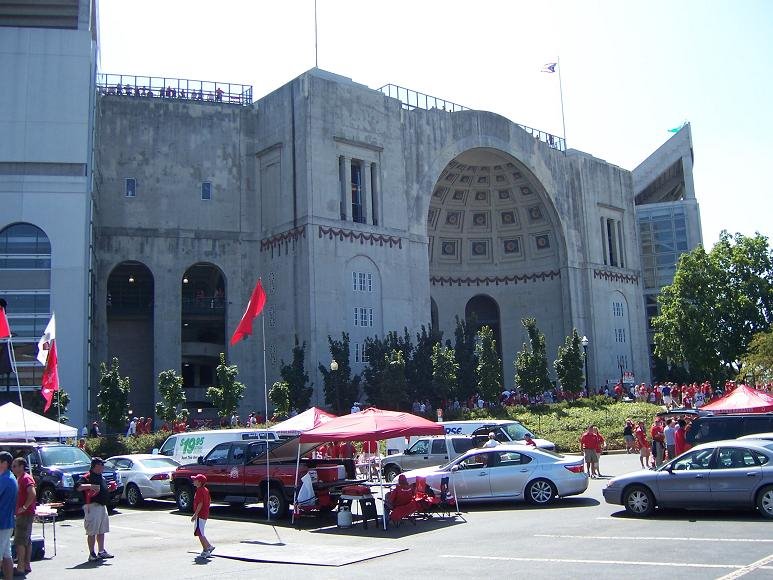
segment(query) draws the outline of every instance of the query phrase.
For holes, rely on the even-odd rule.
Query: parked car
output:
[[[416,477],[424,477],[428,485],[437,492],[448,488],[462,502],[523,499],[534,505],[547,505],[556,498],[580,494],[588,488],[588,478],[583,469],[582,459],[578,457],[563,456],[552,452],[516,444],[505,444],[493,448],[473,449],[443,466],[426,468],[409,471],[404,474],[409,482],[415,482]]]
[[[773,441],[751,440],[723,440],[699,445],[654,470],[641,470],[611,479],[602,493],[609,504],[623,505],[628,513],[637,516],[648,516],[653,514],[656,507],[691,508],[756,508],[765,518],[773,518]]]
[[[740,440],[747,440],[751,439],[756,440],[764,440],[773,441],[773,432],[767,432],[763,433],[757,433],[749,435],[745,435],[738,438]]]
[[[124,486],[122,497],[130,507],[136,507],[142,504],[143,500],[151,498],[156,499],[169,498],[173,496],[170,485],[171,475],[180,464],[171,458],[158,455],[146,454],[132,454],[110,457],[105,464],[105,468],[119,473]]]
[[[773,413],[749,413],[747,414],[729,414],[705,416],[698,417],[692,421],[690,429],[686,432],[686,441],[690,446],[699,444],[728,439],[733,439],[746,435],[773,431]]]
[[[384,477],[387,481],[391,481],[404,471],[426,467],[441,465],[468,451],[476,446],[473,438],[469,436],[441,437],[428,437],[419,437],[404,453],[389,455],[382,460]]]
[[[336,467],[341,466],[346,475],[337,479],[354,478],[354,460],[318,459],[309,459],[304,455],[319,444],[305,444],[301,451],[300,468],[296,473],[296,466],[299,442],[296,438],[288,441],[268,442],[271,448],[270,463],[267,469],[265,451],[266,441],[235,441],[220,443],[195,464],[180,465],[172,476],[172,488],[179,510],[185,512],[192,511],[194,491],[192,476],[203,473],[207,478],[207,485],[213,502],[229,503],[234,506],[261,502],[266,504],[271,518],[283,517],[293,499],[296,484],[313,467],[327,466],[338,471]]]
[[[63,503],[65,510],[80,509],[83,502],[82,495],[75,488],[75,483],[80,476],[88,472],[90,468],[91,457],[79,448],[58,443],[26,442],[0,442],[0,451],[9,451],[14,458],[22,456],[27,459],[30,471],[35,481],[38,503]],[[118,488],[111,493],[111,507],[117,506],[124,488],[119,475],[114,471],[105,467],[103,477],[108,482],[115,481]]]
[[[219,429],[188,432],[175,434],[168,437],[158,452],[161,455],[170,457],[181,464],[197,462],[198,457],[207,455],[218,443],[234,441],[242,441],[261,440],[278,441],[279,437],[275,432],[263,429]]]

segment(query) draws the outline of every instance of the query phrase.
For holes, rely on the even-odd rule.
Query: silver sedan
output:
[[[548,451],[525,446],[521,444],[506,444],[491,448],[473,449],[443,466],[406,471],[405,475],[409,482],[415,482],[416,477],[424,477],[428,485],[437,492],[447,489],[451,495],[455,493],[458,500],[466,502],[523,499],[535,505],[547,505],[556,498],[584,493],[588,486],[588,476],[583,470],[582,458],[576,457],[567,457]]]
[[[726,440],[702,444],[695,447],[653,471],[641,470],[611,479],[603,492],[606,501],[611,504],[623,505],[628,513],[637,516],[650,516],[657,507],[727,509],[757,508],[760,514],[767,518],[773,518],[773,442],[761,440]]]
[[[111,457],[107,460],[106,465],[118,472],[124,485],[123,497],[129,506],[134,507],[139,506],[145,499],[174,497],[170,487],[171,475],[180,464],[175,460],[165,456],[148,454],[131,454]]]

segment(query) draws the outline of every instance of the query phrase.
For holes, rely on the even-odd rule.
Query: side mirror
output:
[[[404,451],[404,455],[409,455],[413,454],[413,451],[411,449],[407,449]]]
[[[665,470],[669,473],[673,473],[673,464],[671,463],[667,465]]]
[[[203,456],[199,456],[197,459],[197,463],[200,465],[202,465],[204,464],[204,460]]]
[[[153,448],[151,453],[154,455],[158,455],[159,453],[159,449],[157,448]]]
[[[452,466],[450,471],[455,473],[455,472],[459,471],[460,467],[458,464]]]

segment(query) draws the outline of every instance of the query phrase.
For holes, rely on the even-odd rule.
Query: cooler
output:
[[[332,465],[328,466],[319,466],[315,467],[317,474],[317,480],[320,482],[333,482],[345,479],[345,471],[343,466]]]

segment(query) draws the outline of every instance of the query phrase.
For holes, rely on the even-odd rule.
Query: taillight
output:
[[[168,473],[159,473],[154,475],[149,479],[158,481],[159,480],[166,480],[170,478],[170,474]]]
[[[578,464],[576,465],[564,465],[564,467],[568,470],[573,473],[582,473],[583,471],[583,466],[582,464]]]

